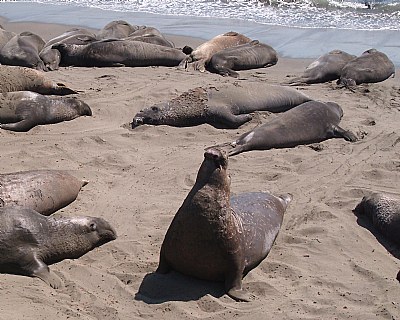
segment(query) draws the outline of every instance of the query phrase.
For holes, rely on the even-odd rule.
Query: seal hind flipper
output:
[[[0,124],[0,128],[6,130],[14,131],[19,132],[26,132],[33,128],[36,124],[31,120],[33,119],[25,119],[14,123]]]
[[[332,126],[334,137],[339,138],[344,138],[346,141],[355,142],[359,139],[350,131],[345,130],[337,125],[332,125]]]

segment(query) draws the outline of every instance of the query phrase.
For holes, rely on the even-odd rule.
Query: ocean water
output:
[[[0,15],[12,21],[32,21],[85,26],[99,29],[112,20],[125,20],[132,24],[152,26],[167,34],[190,36],[207,40],[219,34],[229,31],[236,31],[273,46],[280,56],[294,58],[315,58],[332,50],[339,49],[357,55],[371,48],[375,48],[387,54],[397,67],[400,67],[400,0],[236,0],[63,0],[5,1],[0,0]]]

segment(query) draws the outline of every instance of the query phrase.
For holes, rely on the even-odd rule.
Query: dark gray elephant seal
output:
[[[116,21],[112,21],[102,28],[97,34],[97,40],[112,39],[121,39],[127,37],[132,33],[139,28],[139,26],[135,26],[123,20],[114,20]]]
[[[92,116],[91,108],[84,102],[74,97],[51,97],[28,91],[19,91],[0,94],[0,129],[25,132],[38,125],[53,124],[74,119],[80,116]]]
[[[62,287],[62,280],[49,269],[48,265],[59,262],[65,259],[77,259],[93,249],[117,238],[116,232],[108,222],[101,218],[91,217],[46,217],[31,209],[20,207],[0,208],[0,254],[0,272],[24,275],[39,278],[55,289]]]
[[[64,171],[52,170],[33,170],[4,174],[0,174],[0,207],[19,206],[30,208],[44,215],[49,215],[75,201],[82,187],[89,182],[78,179]]]
[[[72,66],[95,67],[109,67],[118,66],[135,67],[158,66],[165,66],[169,67],[176,66],[187,56],[183,52],[177,49],[138,41],[122,40],[103,40],[84,45],[78,45],[56,44],[52,48],[59,50],[62,57],[61,61],[62,65]]]
[[[128,40],[137,41],[139,41],[154,44],[163,46],[171,48],[174,48],[174,44],[165,38],[166,37],[155,35],[145,35],[141,36],[130,36],[124,39]]]
[[[181,63],[180,66],[185,66],[189,63],[192,63],[194,69],[203,72],[206,70],[205,67],[208,63],[214,54],[222,50],[227,48],[232,47],[251,42],[251,39],[239,33],[230,31],[224,34],[218,35],[210,40],[198,46],[195,50],[191,51],[189,57],[185,58]]]
[[[4,45],[16,35],[16,33],[5,30],[1,24],[0,26],[0,49],[3,48]]]
[[[6,43],[0,51],[0,63],[7,65],[21,66],[35,69],[45,71],[46,69],[43,62],[39,57],[39,53],[43,48],[46,42],[39,36],[30,32],[23,32],[15,36]]]
[[[204,160],[199,170],[195,184],[191,190],[176,214],[166,234],[161,248],[159,265],[156,273],[166,273],[172,269],[184,274],[207,280],[218,281],[224,281],[227,294],[234,299],[240,301],[249,301],[249,295],[242,290],[242,278],[251,270],[261,263],[268,254],[277,236],[282,223],[284,213],[292,197],[288,195],[277,197],[271,194],[259,192],[241,194],[230,199],[230,178],[227,172],[228,158],[221,149],[211,148],[204,153]]]
[[[376,229],[384,236],[398,245],[400,245],[400,200],[392,196],[381,193],[372,193],[364,197],[354,210],[354,213],[359,216],[364,216],[368,218]]]
[[[342,70],[338,84],[348,87],[364,83],[374,83],[384,81],[395,74],[395,68],[393,62],[383,53],[375,49],[371,49],[366,51],[360,56],[348,62]]]
[[[244,134],[230,145],[234,148],[229,151],[229,155],[232,156],[246,151],[257,150],[266,150],[274,148],[288,148],[306,144],[320,142],[332,138],[343,138],[348,141],[356,142],[357,138],[354,134],[339,127],[339,123],[343,115],[343,110],[338,104],[331,102],[324,103],[316,101],[308,101],[290,110],[280,114],[270,121]]]
[[[16,91],[33,91],[41,94],[62,95],[74,94],[78,92],[61,83],[57,83],[47,78],[44,73],[30,68],[14,66],[4,66],[0,65],[0,93]]]
[[[227,48],[216,53],[212,57],[207,67],[224,76],[240,77],[236,71],[253,69],[274,66],[278,60],[277,53],[271,46],[261,43],[257,40],[254,40],[249,43],[233,47]]]
[[[191,126],[206,123],[220,128],[236,128],[252,119],[250,113],[258,111],[283,112],[311,99],[299,91],[288,87],[269,85],[261,83],[252,83],[248,83],[239,85],[223,85],[216,87],[203,88],[199,87],[184,93],[170,101],[161,103],[145,109],[136,114],[132,123],[133,128],[141,124],[181,126]]]
[[[340,78],[343,67],[350,61],[357,57],[354,55],[352,55],[340,50],[333,50],[327,54],[323,55],[309,65],[301,76],[297,77],[285,82],[285,84],[295,85],[308,84],[322,83],[331,81],[336,80]]]
[[[38,53],[45,66],[48,71],[57,70],[59,66],[61,59],[61,55],[59,51],[55,49],[52,49],[52,45],[60,43],[71,44],[83,45],[92,42],[97,41],[96,35],[88,30],[80,28],[74,28],[46,42],[44,48]]]

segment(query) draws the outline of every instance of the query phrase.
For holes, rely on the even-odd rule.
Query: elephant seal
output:
[[[14,66],[6,66],[0,65],[0,93],[16,91],[33,91],[41,94],[62,95],[74,94],[78,92],[72,89],[61,83],[56,83],[46,77],[44,73],[30,68]]]
[[[0,26],[0,49],[3,48],[4,45],[16,35],[16,33],[5,30],[1,24]]]
[[[267,67],[275,65],[277,63],[278,59],[276,51],[269,45],[261,43],[257,40],[254,40],[249,43],[244,44],[233,47],[227,48],[216,53],[212,57],[207,67],[223,76],[239,77],[239,74],[234,71],[253,69]]]
[[[162,66],[172,67],[178,65],[186,56],[181,50],[138,41],[122,40],[104,40],[82,45],[55,44],[52,48],[60,51],[62,57],[61,64],[69,66],[102,67],[122,66],[131,67]]]
[[[132,36],[132,35],[124,39],[134,41],[139,41],[149,43],[163,46],[171,48],[174,48],[174,44],[165,38],[166,37],[155,35],[150,35],[136,36]]]
[[[343,114],[343,110],[338,104],[331,102],[324,103],[316,101],[308,101],[286,112],[280,114],[270,121],[242,135],[230,145],[234,148],[229,151],[229,155],[232,156],[246,151],[257,150],[268,150],[274,148],[288,148],[300,145],[320,142],[332,138],[344,138],[345,140],[353,142],[357,140],[356,136],[351,132],[345,130],[338,126]]]
[[[206,123],[219,128],[236,128],[252,119],[251,113],[257,111],[283,112],[311,99],[299,91],[283,86],[269,85],[261,83],[246,83],[239,86],[231,85],[223,85],[218,87],[200,88],[196,88],[184,93],[170,101],[161,103],[145,109],[136,114],[132,123],[133,128],[141,124],[181,126],[191,126]]]
[[[97,247],[116,239],[116,232],[108,222],[101,218],[85,216],[77,217],[46,217],[31,209],[19,207],[0,208],[0,262],[0,272],[29,276],[39,278],[55,289],[62,287],[62,280],[49,269],[48,265],[59,262],[65,259],[76,259]]]
[[[46,71],[43,61],[39,58],[39,53],[43,48],[46,42],[39,36],[30,32],[23,32],[15,36],[6,43],[0,51],[0,63],[7,65],[10,65],[27,67],[39,70]]]
[[[364,216],[368,218],[376,229],[384,236],[398,245],[400,245],[400,199],[397,199],[389,195],[381,193],[372,193],[364,197],[354,210],[354,213],[359,216]]]
[[[73,44],[82,45],[87,44],[91,42],[97,41],[96,35],[89,31],[85,29],[79,28],[74,28],[46,42],[44,48],[38,53],[45,66],[48,71],[57,70],[59,66],[61,59],[61,55],[59,51],[55,49],[52,49],[52,46],[57,43]]]
[[[249,301],[248,294],[242,290],[242,278],[251,270],[261,263],[269,253],[281,226],[285,210],[292,197],[288,195],[277,197],[271,194],[259,192],[241,194],[230,199],[230,178],[227,172],[228,160],[226,153],[218,148],[209,148],[204,155],[204,160],[199,170],[195,184],[179,209],[169,227],[161,247],[159,264],[156,273],[164,273],[173,270],[205,280],[224,281],[227,294],[237,301]]]
[[[14,92],[8,92],[0,94],[0,128],[13,131],[24,132],[28,131],[37,125],[52,124],[72,120],[80,116],[91,116],[92,112],[89,106],[84,102],[74,97],[51,97],[28,91],[18,91]]]
[[[47,216],[66,206],[74,201],[77,197],[82,187],[89,182],[78,179],[64,171],[52,170],[33,170],[4,174],[0,174],[0,207],[17,206],[27,207]]]
[[[375,49],[371,49],[366,51],[360,56],[350,61],[343,67],[340,78],[337,83],[344,86],[349,87],[364,83],[374,83],[383,81],[389,78],[390,76],[395,75],[395,68],[393,62],[383,53]]]
[[[208,63],[214,54],[224,49],[232,47],[251,42],[252,40],[245,36],[239,33],[230,31],[224,34],[218,35],[210,40],[202,44],[192,51],[188,49],[184,51],[191,54],[180,63],[180,67],[187,66],[187,63],[192,63],[194,69],[203,72],[205,71],[205,67]]]
[[[102,28],[97,34],[97,39],[99,40],[110,39],[121,39],[127,37],[132,33],[140,27],[138,26],[134,26],[127,22],[123,20],[114,20],[116,21],[112,21]]]
[[[352,55],[340,50],[333,50],[327,54],[323,55],[313,62],[308,66],[303,74],[299,77],[294,78],[284,83],[285,84],[295,85],[308,84],[322,83],[331,81],[336,80],[340,78],[343,67],[350,61],[357,57],[354,55]]]

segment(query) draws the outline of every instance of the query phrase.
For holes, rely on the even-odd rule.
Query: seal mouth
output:
[[[206,149],[204,155],[205,159],[207,159],[213,161],[217,168],[221,169],[227,166],[227,157],[223,150],[216,148],[211,147],[211,148]]]

